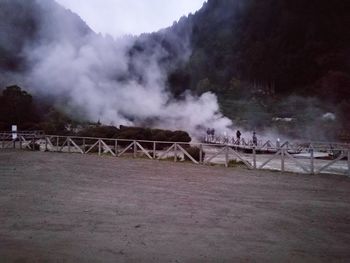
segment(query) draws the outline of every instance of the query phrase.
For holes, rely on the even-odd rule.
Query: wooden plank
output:
[[[84,137],[83,140],[83,147],[82,145],[83,149],[81,150],[83,150],[83,154],[85,154],[86,150],[86,141]]]
[[[288,153],[288,151],[285,151],[285,155],[295,162],[295,163],[307,173],[308,173],[312,172],[308,170],[302,163],[298,161],[295,157]]]
[[[264,148],[266,145],[267,149],[270,148],[271,148],[271,141],[269,140],[264,144],[263,144],[261,148]]]
[[[61,147],[59,151],[63,151],[64,146],[65,146],[68,141],[68,139],[66,139]]]
[[[210,161],[211,161],[216,157],[218,156],[226,150],[226,148],[224,148],[217,153],[210,157],[209,159],[205,160],[204,159],[204,163],[210,163]]]
[[[126,150],[127,152],[134,144],[134,142],[133,142],[128,146],[119,154],[118,153],[118,157],[122,156],[125,152],[126,154]]]
[[[347,159],[348,165],[348,174],[350,177],[350,150],[348,150],[347,158],[348,160]]]
[[[118,140],[115,140],[115,150],[114,148],[116,156],[118,155]]]
[[[258,167],[258,169],[262,169],[263,168],[274,159],[279,155],[281,154],[281,150],[278,150],[280,151],[276,151],[278,152],[276,153],[270,158]]]
[[[199,149],[200,147],[200,158],[199,163],[202,164],[203,164],[203,146],[201,143]]]
[[[5,148],[11,148],[12,143],[13,145],[13,140],[9,141],[8,140],[5,144]]]
[[[279,147],[284,148],[282,147],[287,146],[287,150],[289,146],[289,142],[287,141],[284,143]]]
[[[177,162],[177,143],[175,143],[174,146],[174,162]]]
[[[21,138],[23,140],[25,148],[27,148],[31,150],[32,149],[30,143],[31,142],[28,142],[22,135]]]
[[[50,139],[50,137],[45,137],[49,146],[50,146],[53,151],[54,147]]]
[[[136,158],[137,156],[137,147],[136,142],[134,139],[133,146],[133,158]]]
[[[310,150],[310,154],[311,168],[311,174],[315,174],[314,159],[314,150],[312,147]]]
[[[69,139],[70,141],[77,150],[82,154],[84,154],[83,150],[82,150],[71,138]]]
[[[153,159],[156,159],[156,142],[153,142]]]
[[[257,148],[253,147],[253,168],[256,169],[257,168],[256,157],[256,149]]]
[[[149,159],[153,159],[151,155],[144,149],[140,143],[136,142],[136,144],[141,150]]]
[[[172,151],[175,146],[175,145],[174,143],[171,147],[166,150],[163,154],[158,157],[158,161],[159,160],[161,159],[171,151]]]
[[[98,141],[90,147],[86,152],[86,154],[87,154],[100,142]]]
[[[71,153],[71,148],[70,139],[71,141],[70,137],[67,137],[67,143],[68,149],[68,153]]]
[[[198,164],[200,163],[194,159],[182,146],[178,145],[177,146],[180,150],[181,151],[182,151],[193,163]]]
[[[326,165],[320,168],[316,173],[317,174],[319,174],[324,170],[331,166],[345,157],[345,155],[343,151],[338,157]]]
[[[254,169],[254,167],[247,161],[237,152],[231,148],[230,149],[231,153],[244,163],[249,169]]]
[[[116,157],[116,155],[108,145],[102,140],[101,141],[102,145],[106,148],[107,151],[104,151],[104,153],[109,152],[113,155],[112,156]]]

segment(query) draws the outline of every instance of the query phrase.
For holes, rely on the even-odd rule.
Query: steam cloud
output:
[[[125,37],[115,40],[111,37],[98,35],[92,32],[81,34],[81,21],[64,17],[66,11],[56,10],[56,6],[44,1],[38,1],[48,14],[54,14],[57,18],[45,17],[41,18],[40,38],[26,47],[23,52],[30,62],[30,70],[26,76],[25,81],[32,93],[54,98],[57,105],[71,114],[91,120],[101,120],[104,124],[125,125],[140,125],[145,124],[149,126],[172,129],[183,129],[188,131],[193,135],[200,135],[209,126],[224,132],[232,125],[231,121],[223,116],[220,112],[216,96],[211,93],[206,93],[199,97],[187,93],[182,100],[175,100],[166,88],[166,71],[158,62],[169,57],[168,51],[159,45],[155,48],[146,46],[146,50],[152,50],[146,54],[140,53],[135,56],[130,56],[130,51],[137,39],[133,37]],[[187,59],[190,53],[188,42],[171,35],[172,43],[176,43],[183,56],[179,59],[183,61]],[[130,74],[130,68],[137,72],[138,78]],[[50,22],[53,18],[61,23],[54,25]]]

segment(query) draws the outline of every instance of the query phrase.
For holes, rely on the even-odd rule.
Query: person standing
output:
[[[214,127],[211,131],[212,141],[213,142],[215,142],[215,131]]]
[[[238,129],[236,133],[237,141],[236,143],[239,145],[240,145],[241,133]]]
[[[253,133],[253,145],[256,146],[257,146],[257,138],[255,130]]]
[[[211,129],[209,128],[208,127],[206,134],[207,132],[206,140],[205,140],[207,143],[210,142]]]

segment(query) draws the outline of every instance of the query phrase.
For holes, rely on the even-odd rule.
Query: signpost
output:
[[[16,140],[17,138],[17,125],[12,125],[12,140]]]

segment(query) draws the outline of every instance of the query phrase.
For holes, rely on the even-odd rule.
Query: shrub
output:
[[[185,149],[188,153],[188,154],[192,156],[195,160],[199,162],[200,160],[200,148],[198,147],[188,147]],[[186,155],[184,155],[185,162],[186,161],[191,161],[189,157]],[[202,150],[202,160],[204,160],[205,154],[204,150],[203,152]]]
[[[121,139],[126,141],[119,141],[118,145],[125,147],[129,145],[133,140],[143,141],[176,142],[190,142],[191,138],[187,132],[183,131],[174,131],[158,129],[154,129],[138,127],[129,127],[121,125],[119,129],[113,126],[106,126],[88,127],[79,132],[78,136],[84,137],[107,138]],[[170,147],[173,144],[169,143],[159,143],[155,146],[157,150],[163,150]],[[140,144],[146,149],[153,149],[153,142],[141,142]]]
[[[85,137],[105,138],[113,138],[118,131],[119,131],[116,127],[112,126],[100,126],[96,127],[90,127],[86,128],[79,132],[78,136]]]
[[[245,166],[245,165],[242,161],[234,159],[233,160],[229,160],[228,167],[232,167]]]
[[[191,138],[187,132],[183,131],[174,131],[170,136],[170,141],[175,142],[190,142],[191,140]]]

